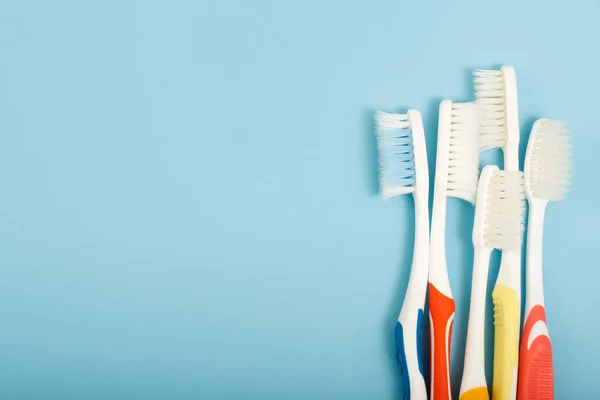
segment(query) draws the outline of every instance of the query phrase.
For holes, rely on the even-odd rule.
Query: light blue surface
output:
[[[400,389],[394,363],[393,329],[406,285],[412,251],[412,201],[409,196],[384,202],[376,196],[373,110],[402,111],[408,106],[423,110],[432,169],[435,150],[437,105],[442,98],[471,99],[470,69],[510,64],[517,69],[524,154],[529,127],[538,116],[565,119],[573,128],[576,157],[573,192],[566,202],[549,206],[545,236],[545,258],[548,319],[554,346],[557,400],[590,399],[596,395],[600,291],[598,287],[598,177],[600,66],[600,3],[595,0],[478,2],[374,0],[370,1],[205,1],[3,1],[0,17],[0,398],[12,400],[183,399],[396,399]],[[472,209],[457,200],[449,204],[448,259],[452,285],[458,305],[453,346],[453,382],[457,391],[462,367],[470,278]]]

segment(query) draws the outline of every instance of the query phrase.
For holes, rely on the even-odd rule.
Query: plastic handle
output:
[[[489,395],[488,388],[486,387],[479,387],[468,390],[460,396],[460,400],[489,400]]]
[[[429,283],[430,330],[431,348],[431,367],[432,371],[431,384],[431,400],[451,400],[450,369],[449,370],[451,336],[455,310],[455,303],[453,299],[444,295],[433,284]]]
[[[534,307],[539,305],[544,306],[543,282],[542,267],[542,242],[544,218],[544,212],[548,201],[541,199],[531,199],[530,201],[528,226],[526,264],[526,318]]]
[[[518,396],[519,400],[531,400],[554,399],[552,348],[550,340],[547,334],[545,309],[541,306],[536,306],[531,311],[525,323],[521,345],[519,376]]]
[[[423,310],[418,310],[416,329],[413,333],[409,331],[405,333],[405,329],[400,321],[397,322],[395,330],[395,338],[397,354],[397,362],[403,386],[403,400],[420,399],[426,400],[426,389],[424,381],[422,353],[422,334]],[[408,357],[417,358],[418,362],[418,373],[409,373],[407,354],[408,350]]]
[[[486,299],[487,279],[488,275],[491,250],[486,248],[476,247],[475,251],[471,294],[464,367],[460,395],[460,400],[489,400],[489,394],[485,374],[485,317]]]
[[[492,295],[494,306],[494,326],[495,330],[494,351],[494,372],[493,379],[492,396],[494,400],[514,400],[516,397],[516,392],[518,365],[518,357],[520,314],[520,304],[519,297],[516,291],[509,287],[501,284],[497,284],[494,289]]]
[[[518,399],[523,400],[546,399],[554,399],[552,347],[548,332],[544,305],[542,271],[542,242],[544,213],[546,202],[534,200],[530,202],[527,244],[527,311],[520,349],[520,358],[518,392]]]
[[[426,386],[423,374],[421,339],[423,312],[426,298],[429,257],[429,221],[427,191],[424,197],[415,192],[415,240],[412,266],[406,294],[398,320],[395,333],[398,360],[404,389],[404,400],[427,400]]]
[[[451,337],[455,308],[455,304],[452,295],[447,270],[445,242],[445,237],[448,166],[450,132],[452,108],[452,101],[445,100],[440,103],[435,184],[430,236],[429,293],[431,352],[431,399],[440,400],[451,400],[451,395],[449,362]]]

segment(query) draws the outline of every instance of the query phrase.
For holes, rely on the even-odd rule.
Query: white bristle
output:
[[[524,226],[525,203],[524,182],[523,172],[498,170],[494,172],[487,188],[484,229],[483,233],[485,245],[487,247],[505,250],[518,249],[521,245]]]
[[[451,122],[449,144],[449,157],[447,187],[447,194],[450,196],[460,198],[474,204],[476,196],[479,173],[479,154],[480,150],[479,135],[479,126],[480,122],[479,109],[476,103],[471,102],[469,103],[452,103]]]
[[[376,113],[376,129],[379,158],[379,173],[381,193],[383,198],[387,199],[399,195],[410,193],[414,192],[415,178],[415,168],[412,135],[407,114],[396,114],[381,112]]]
[[[505,113],[505,86],[501,70],[474,70],[474,84],[476,101],[480,108],[481,118],[480,137],[481,151],[505,147],[507,139],[507,127]]]
[[[565,123],[558,121],[544,120],[539,125],[532,138],[533,142],[530,151],[528,178],[529,189],[534,198],[542,198],[547,200],[556,201],[564,199],[570,187],[572,172],[571,135]]]

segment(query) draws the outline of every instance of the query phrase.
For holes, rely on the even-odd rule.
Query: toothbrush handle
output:
[[[455,308],[455,303],[453,299],[444,295],[431,283],[429,283],[429,300],[431,327],[431,366],[432,370],[431,383],[431,400],[452,400],[451,393],[449,363],[450,365],[450,347]]]
[[[492,391],[494,400],[514,400],[516,397],[516,388],[518,361],[519,331],[519,310],[520,306],[517,293],[510,287],[502,285],[496,285],[492,295],[494,306],[494,326],[495,330],[494,351],[494,365],[493,386]]]
[[[519,400],[554,399],[552,348],[546,325],[545,308],[539,305],[532,309],[525,323],[521,345],[519,375],[518,396]]]
[[[476,246],[475,248],[471,294],[466,346],[464,367],[460,393],[460,400],[489,400],[489,396],[485,373],[485,318],[486,298],[487,280],[491,250]]]
[[[429,246],[429,220],[427,199],[415,195],[415,237],[413,259],[407,290],[395,330],[395,337],[397,352],[397,361],[399,366],[404,392],[403,400],[427,400],[426,386],[423,373],[422,350],[423,309],[425,304],[426,298],[429,256],[428,252]]]
[[[530,202],[527,242],[527,260],[526,283],[527,293],[526,306],[527,312],[521,340],[518,394],[520,400],[547,399],[554,399],[552,347],[548,333],[544,303],[542,267],[542,243],[544,216],[546,202],[534,201]]]
[[[398,365],[404,393],[403,400],[420,399],[426,399],[426,389],[423,374],[422,349],[422,340],[423,310],[419,309],[413,319],[403,324],[400,320],[396,324],[395,331],[396,355],[396,360]],[[415,368],[414,360],[417,360],[418,368]]]

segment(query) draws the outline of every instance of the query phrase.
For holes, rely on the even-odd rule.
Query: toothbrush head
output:
[[[409,110],[407,114],[397,114],[381,112],[376,113],[376,130],[379,158],[379,174],[381,195],[385,199],[404,194],[428,191],[428,175],[424,134],[421,116],[417,110]]]
[[[445,100],[440,103],[439,115],[437,168],[436,173],[442,175],[436,182],[436,188],[439,184],[442,191],[444,183],[447,196],[459,198],[474,204],[476,196],[479,173],[479,154],[480,150],[479,135],[479,127],[480,123],[479,108],[475,102],[463,103],[454,103],[449,100]]]
[[[477,195],[476,211],[473,235],[473,241],[475,245],[481,245],[487,248],[495,248],[501,250],[512,250],[517,249],[521,246],[524,227],[525,204],[524,183],[523,173],[518,171],[510,171],[500,170],[496,165],[488,165],[483,169],[480,179]]]
[[[525,161],[525,188],[528,199],[543,199],[549,201],[559,201],[565,198],[569,190],[572,176],[571,134],[565,123],[547,119],[538,119],[533,125],[528,144]]]
[[[518,147],[519,132],[518,128],[516,75],[514,69],[508,66],[504,66],[499,70],[474,70],[474,83],[476,102],[480,106],[481,116],[481,126],[480,130],[481,140],[481,151],[499,148],[506,148],[508,142],[516,142]]]

